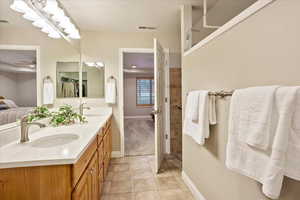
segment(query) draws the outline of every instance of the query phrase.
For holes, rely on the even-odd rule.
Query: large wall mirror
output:
[[[82,65],[82,97],[93,98],[104,98],[104,93],[105,75],[105,68],[103,63],[101,62],[83,62]]]
[[[57,98],[76,98],[80,97],[80,88],[79,90],[80,84],[80,76],[79,67],[80,63],[78,62],[57,62],[56,65],[56,92]]]
[[[56,92],[57,98],[76,98],[80,97],[87,98],[104,98],[105,70],[103,62],[82,62],[82,70],[80,70],[80,62],[56,62]],[[81,76],[79,75],[81,71]],[[81,92],[79,91],[81,87]]]

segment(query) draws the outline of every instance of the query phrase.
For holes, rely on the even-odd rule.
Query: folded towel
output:
[[[43,88],[43,104],[45,105],[54,104],[54,86],[52,81],[47,79],[44,81]]]
[[[209,95],[209,121],[210,125],[214,125],[217,124],[216,111],[216,97],[215,95],[211,95],[210,97]]]
[[[194,92],[190,92],[187,98],[187,102],[186,106],[185,117],[184,121],[183,128],[184,133],[192,137],[198,144],[202,145],[205,143],[205,139],[209,137],[209,105],[208,91],[192,91]],[[195,111],[197,111],[197,114],[195,114]]]
[[[106,103],[113,104],[117,103],[116,102],[116,94],[117,96],[116,87],[116,80],[111,78],[107,81],[106,85],[106,89],[105,98]]]
[[[186,118],[191,120],[196,123],[198,122],[199,118],[198,114],[199,108],[199,99],[200,91],[192,91],[188,93],[185,115]]]
[[[255,147],[265,150],[269,147],[270,139],[270,131],[272,115],[272,111],[274,100],[275,91],[279,86],[267,86],[263,87],[255,87],[243,89],[236,90],[233,95],[233,98],[238,98],[238,102],[240,106],[241,117],[239,122],[240,126],[239,139],[244,142]]]

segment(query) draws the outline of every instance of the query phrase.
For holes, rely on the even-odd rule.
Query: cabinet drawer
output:
[[[82,174],[87,166],[92,157],[95,152],[97,148],[97,138],[94,139],[94,140],[85,151],[77,162],[73,165],[72,166],[72,186],[74,187],[77,183]]]

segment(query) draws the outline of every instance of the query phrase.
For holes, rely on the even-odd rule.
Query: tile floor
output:
[[[175,160],[171,157],[167,157],[163,163],[161,173],[157,175],[154,171],[154,156],[136,156],[132,157],[128,157],[115,159],[112,159],[105,182],[103,194],[101,200],[194,200],[190,192],[184,183],[181,178],[181,172],[180,165],[177,160]]]

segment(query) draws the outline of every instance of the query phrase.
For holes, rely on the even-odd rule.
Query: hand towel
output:
[[[54,86],[52,81],[46,79],[43,84],[43,104],[45,105],[54,104]]]
[[[198,144],[202,145],[205,143],[205,139],[209,137],[209,123],[208,100],[208,91],[192,91],[194,92],[190,92],[187,98],[187,102],[186,106],[185,117],[184,121],[183,128],[184,133],[192,137]],[[196,110],[196,115],[195,113]]]
[[[111,78],[107,81],[106,85],[105,102],[111,104],[115,104],[116,102],[116,97],[117,93],[116,90],[116,80]]]
[[[209,121],[210,125],[215,125],[217,124],[216,111],[216,96],[214,95],[210,95],[209,98]]]
[[[278,117],[276,129],[272,146],[272,150],[270,158],[270,162],[268,164],[265,176],[264,178],[263,189],[264,194],[273,199],[277,199],[279,197],[282,186],[283,179],[285,174],[286,160],[286,156],[288,152],[288,146],[289,144],[292,121],[294,116],[296,101],[298,87],[280,87],[276,93],[276,108],[278,112]]]
[[[266,86],[262,87],[255,87],[237,90],[236,89],[235,94],[239,94],[239,99],[238,99],[240,106],[241,117],[239,122],[240,126],[239,139],[244,142],[255,147],[260,149],[265,150],[269,147],[270,139],[270,131],[272,115],[272,107],[273,109],[275,91],[277,90],[278,86]]]

